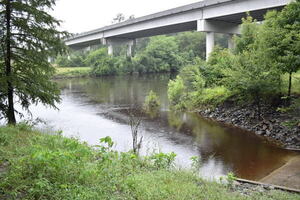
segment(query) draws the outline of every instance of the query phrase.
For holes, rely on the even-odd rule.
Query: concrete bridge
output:
[[[229,35],[228,47],[231,48],[233,46],[232,39],[232,35],[240,33],[240,29],[241,19],[246,16],[246,13],[249,12],[251,16],[259,21],[263,20],[263,17],[267,11],[274,9],[279,10],[293,0],[205,0],[199,2],[160,12],[142,17],[111,25],[87,32],[79,34],[65,40],[66,45],[73,49],[80,49],[88,47],[92,45],[100,44],[104,44],[108,45],[108,52],[111,56],[113,53],[113,45],[122,43],[128,45],[127,55],[131,56],[133,47],[135,43],[135,39],[139,38],[172,33],[195,30],[206,33],[206,59],[214,48],[214,33],[221,33]]]

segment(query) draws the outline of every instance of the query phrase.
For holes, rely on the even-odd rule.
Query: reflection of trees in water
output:
[[[157,93],[160,98],[162,107],[164,109],[166,109],[168,105],[167,94],[167,86],[170,75],[168,74],[161,75],[134,76],[107,77],[69,80],[69,82],[65,81],[60,81],[60,86],[65,89],[68,89],[68,85],[71,81],[74,88],[83,92],[86,92],[91,100],[101,103],[117,105],[136,105],[141,106],[145,99],[146,94],[152,89],[153,91]]]
[[[133,76],[111,77],[75,79],[58,81],[59,85],[69,93],[80,92],[87,95],[89,100],[97,103],[128,107],[133,106],[143,117],[143,127],[159,131],[169,140],[173,140],[175,144],[179,143],[186,146],[197,145],[202,162],[208,162],[213,159],[219,164],[222,163],[226,168],[230,168],[238,175],[244,178],[259,178],[279,166],[284,162],[284,158],[290,153],[267,144],[262,140],[252,134],[235,129],[222,127],[221,125],[202,119],[196,114],[165,112],[168,108],[167,91],[167,86],[170,75],[149,75],[145,76]],[[161,111],[158,117],[149,118],[145,113],[141,113],[141,108],[146,96],[150,90],[156,92],[160,99],[161,103]],[[107,114],[112,116],[112,113]]]
[[[191,113],[187,114],[170,112],[168,114],[168,119],[169,125],[175,128],[182,133],[188,135],[192,135],[197,146],[198,146],[199,154],[203,163],[211,163],[211,159],[216,163],[221,163],[224,165],[224,169],[229,169],[235,172],[239,176],[243,177],[243,178],[258,179],[270,172],[276,168],[283,164],[285,156],[291,154],[286,151],[270,145],[253,134],[239,129],[231,128],[225,126],[208,120],[203,119],[196,114]]]

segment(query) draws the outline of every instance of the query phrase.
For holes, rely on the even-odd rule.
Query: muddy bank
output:
[[[290,127],[285,125],[284,126],[285,122],[296,120],[300,118],[295,116],[291,116],[285,113],[278,112],[275,107],[267,106],[261,106],[261,116],[258,120],[257,112],[254,105],[238,106],[231,104],[225,104],[213,109],[207,109],[198,111],[200,115],[207,118],[230,125],[246,130],[250,131],[271,141],[275,142],[285,148],[289,149],[293,149],[300,150],[300,124]]]

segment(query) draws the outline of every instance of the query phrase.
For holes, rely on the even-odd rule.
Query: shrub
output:
[[[190,65],[185,67],[180,70],[180,75],[179,75],[182,79],[184,83],[186,90],[187,93],[191,92],[196,91],[200,92],[204,87],[205,85],[205,81],[203,78],[198,66],[194,65]]]
[[[203,93],[196,92],[192,95],[194,96],[193,105],[195,107],[200,107],[204,106],[205,107],[216,106],[222,103],[228,99],[232,94],[227,88],[223,86],[219,86],[219,87],[210,88],[206,88],[201,92]]]
[[[157,111],[159,109],[160,105],[159,97],[158,97],[156,93],[151,90],[148,95],[149,96],[146,96],[144,104],[144,109],[147,113],[150,112]]]
[[[170,80],[168,84],[168,98],[170,102],[170,105],[174,107],[176,109],[184,109],[186,108],[185,101],[184,99],[186,98],[184,81],[183,80],[180,76],[177,76],[175,80]]]
[[[105,59],[110,56],[108,54],[107,52],[107,48],[101,48],[94,51],[91,51],[88,55],[85,61],[86,65],[90,67],[96,67],[98,66],[103,62],[101,61]]]
[[[91,73],[92,75],[99,76],[115,75],[118,74],[118,70],[115,64],[115,58],[111,57],[106,57],[102,59],[98,61],[97,60],[97,65],[93,66]]]
[[[153,73],[154,72],[172,72],[176,71],[181,67],[182,63],[182,58],[179,53],[179,48],[177,43],[176,42],[174,37],[162,36],[158,36],[150,39],[150,41],[145,50],[136,56],[137,61],[139,68],[139,72]]]

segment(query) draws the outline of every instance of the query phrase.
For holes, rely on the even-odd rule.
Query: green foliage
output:
[[[107,48],[102,48],[90,51],[85,57],[78,57],[80,53],[72,52],[68,58],[66,55],[57,57],[56,64],[61,67],[68,67],[79,66],[79,65],[93,67],[93,75],[99,76],[104,75],[108,75],[140,73],[151,73],[172,72],[176,72],[186,65],[195,65],[203,62],[200,58],[205,58],[205,34],[198,32],[184,32],[176,35],[160,36],[138,39],[135,49],[135,55],[131,58],[125,56],[127,47],[126,45],[114,45],[114,58],[112,59],[107,53]],[[218,37],[220,41],[225,40],[220,37]],[[76,60],[78,60],[78,65],[75,65]],[[73,55],[78,55],[77,57]]]
[[[225,87],[223,86],[216,86],[218,87],[206,88],[201,92],[196,92],[194,93],[194,97],[192,103],[193,107],[197,107],[195,108],[202,107],[213,107],[223,103],[224,102],[232,96],[232,92]]]
[[[209,87],[220,86],[224,85],[224,78],[226,78],[227,71],[230,70],[233,64],[233,55],[230,51],[229,49],[223,49],[217,46],[216,46],[214,50],[210,55],[209,59],[206,65],[201,70],[202,73],[205,77],[206,83],[206,87]]]
[[[179,51],[182,53],[184,53],[189,52],[192,56],[193,57],[198,56],[203,59],[205,59],[206,46],[205,43],[205,34],[201,32],[182,32],[184,33],[179,33],[179,34],[175,36],[177,42],[179,47]]]
[[[262,60],[263,56],[257,51],[253,52],[246,51],[236,56],[234,64],[231,69],[228,73],[225,81],[226,86],[242,99],[248,101],[254,101],[259,104],[262,99],[271,100],[274,96],[279,94],[280,88],[280,75],[277,70],[270,68],[270,65]]]
[[[222,103],[226,100],[231,96],[231,92],[223,86],[213,87],[209,88],[205,88],[205,82],[207,77],[202,76],[201,72],[197,66],[188,66],[181,69],[180,73],[175,80],[170,80],[168,86],[168,96],[171,106],[176,110],[189,109],[193,109],[201,107],[206,107],[215,106]]]
[[[185,109],[186,108],[185,101],[186,96],[185,93],[185,87],[183,79],[179,76],[177,76],[175,80],[170,80],[168,84],[168,98],[170,102],[170,105],[179,110],[181,109]]]
[[[290,79],[289,77],[288,96],[292,95],[291,94],[292,84],[292,74],[296,72],[300,69],[300,27],[299,23],[300,17],[300,0],[289,3],[281,12],[269,12],[266,16],[266,22],[264,23],[262,35],[261,36],[263,40],[263,45],[265,46],[265,50],[268,55],[280,70],[284,73],[289,73]]]
[[[108,57],[107,48],[101,48],[99,49],[98,49],[94,51],[92,51],[88,54],[85,62],[87,66],[92,67],[96,67],[100,65],[102,60]]]
[[[277,191],[267,191],[264,193],[252,194],[249,196],[243,196],[237,193],[230,191],[226,186],[212,182],[205,181],[192,173],[187,171],[177,170],[171,167],[176,155],[173,153],[166,154],[158,153],[145,158],[139,157],[131,152],[124,152],[120,153],[112,150],[113,142],[109,137],[101,139],[100,148],[93,148],[73,138],[65,138],[59,135],[52,135],[44,134],[33,131],[27,125],[23,124],[15,127],[0,127],[0,138],[6,138],[8,142],[4,145],[0,144],[0,199],[26,199],[30,200],[39,199],[57,200],[62,199],[70,200],[77,199],[194,199],[204,199],[208,197],[215,199],[233,200],[262,199],[268,200],[295,199],[299,198],[299,195],[286,193]]]
[[[152,72],[150,73],[157,72],[173,72],[177,71],[180,67],[182,63],[182,58],[179,54],[179,48],[176,42],[174,37],[162,36],[158,36],[150,39],[150,41],[146,48],[142,53],[138,53],[137,56],[137,62],[139,66],[139,72],[147,73]]]
[[[69,62],[67,63],[68,65],[64,67],[82,67],[88,66],[86,64],[86,59],[87,53],[83,51],[79,51],[77,52],[72,52],[69,57],[68,60]],[[61,66],[63,67],[65,66]]]
[[[75,67],[77,68],[71,67],[63,67],[65,68],[59,67],[61,68],[56,68],[56,72],[54,76],[54,78],[63,78],[80,77],[85,77],[89,76],[91,72],[91,68],[89,67]]]
[[[242,19],[243,23],[242,26],[241,35],[239,36],[235,36],[234,41],[235,39],[235,47],[234,52],[237,54],[241,53],[244,51],[248,51],[252,49],[252,45],[256,42],[256,40],[258,37],[259,30],[259,26],[256,22],[252,17],[248,15],[247,17]]]
[[[48,57],[54,57],[59,53],[63,53],[65,49],[62,39],[67,34],[56,30],[60,22],[48,14],[47,10],[51,10],[55,4],[55,0],[47,0],[41,1],[29,0],[11,1],[5,0],[0,2],[1,10],[0,15],[1,24],[0,29],[0,84],[0,112],[11,124],[15,124],[14,96],[16,97],[23,109],[28,110],[31,103],[36,103],[40,102],[43,104],[55,107],[55,103],[60,100],[58,87],[50,79],[55,71],[48,61]]]
[[[190,159],[192,162],[191,166],[194,171],[194,172],[198,173],[200,169],[201,165],[201,159],[197,156],[192,156]]]
[[[234,181],[236,181],[237,177],[235,177],[234,173],[230,172],[229,172],[226,177],[227,184],[231,189],[233,186]]]
[[[72,52],[68,54],[70,55],[58,55],[55,61],[55,64],[59,67],[83,67],[87,66],[86,63],[86,59],[87,53],[78,51],[79,52]]]
[[[198,66],[194,65],[190,65],[185,67],[180,70],[180,74],[179,75],[182,79],[186,90],[185,92],[189,93],[195,91],[200,91],[204,88],[205,84],[205,81],[201,74]]]
[[[149,159],[153,161],[155,167],[159,168],[163,168],[167,169],[171,167],[174,163],[176,155],[174,152],[168,153],[167,154],[165,153],[159,152],[161,153],[156,153],[149,157]]]
[[[60,67],[70,67],[70,62],[67,56],[63,55],[58,55],[56,59],[55,60],[55,64]]]
[[[147,113],[151,113],[149,114],[155,113],[159,110],[160,104],[159,98],[156,93],[151,90],[148,95],[149,96],[146,96],[144,104],[144,109],[146,112]]]
[[[116,75],[118,72],[118,70],[115,64],[116,59],[113,57],[111,57],[107,56],[102,59],[97,61],[97,64],[94,65],[91,71],[91,74],[95,76],[99,76]]]

